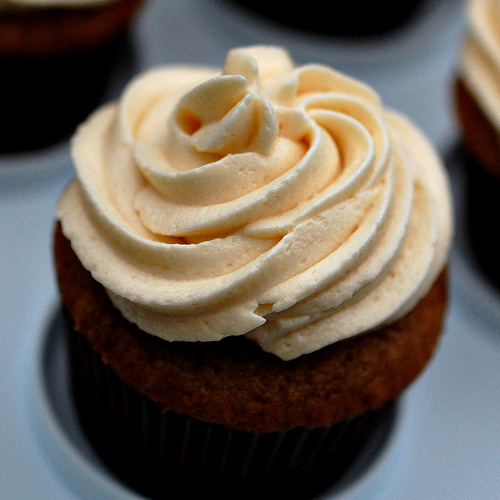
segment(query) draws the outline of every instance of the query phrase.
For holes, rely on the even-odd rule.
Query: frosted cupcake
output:
[[[99,109],[80,127],[72,143],[76,177],[59,201],[55,248],[57,274],[68,321],[75,402],[88,435],[107,463],[138,490],[159,497],[175,486],[195,496],[197,487],[226,496],[283,492],[309,494],[326,478],[340,477],[364,447],[395,400],[426,366],[438,341],[446,305],[446,266],[453,227],[448,181],[439,157],[422,133],[403,116],[386,110],[372,88],[320,64],[295,67],[285,49],[262,46],[231,50],[222,70],[183,66],[156,68],[132,81],[118,102]]]
[[[459,73],[455,85],[455,100],[457,117],[463,143],[467,177],[467,211],[469,234],[474,255],[484,274],[496,284],[500,286],[500,266],[498,258],[500,247],[495,231],[491,231],[491,221],[497,220],[500,215],[500,208],[498,200],[500,193],[500,89],[498,83],[498,73],[500,69],[500,41],[497,36],[500,29],[500,2],[493,0],[475,0],[468,3],[465,13],[467,22],[466,35],[461,53]]]
[[[51,145],[72,135],[77,125],[88,116],[100,102],[116,61],[124,51],[126,44],[126,32],[143,0],[0,0],[0,92],[3,117],[10,125],[3,129],[0,140],[0,152],[19,152]]]

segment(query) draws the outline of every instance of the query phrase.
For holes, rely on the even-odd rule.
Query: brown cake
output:
[[[116,62],[122,58],[127,50],[127,31],[143,0],[118,0],[99,4],[73,6],[27,5],[7,2],[0,10],[0,69],[2,76],[0,83],[1,105],[4,118],[10,125],[2,131],[0,142],[0,152],[8,153],[29,150],[51,145],[70,136],[78,124],[100,103]]]
[[[156,68],[132,80],[119,100],[96,111],[78,130],[71,143],[77,177],[59,199],[54,258],[66,317],[74,400],[85,432],[107,465],[132,487],[152,497],[214,495],[220,498],[310,498],[342,477],[389,423],[399,396],[426,366],[437,344],[446,306],[446,267],[452,232],[451,205],[445,169],[431,145],[413,124],[398,114],[386,112],[372,88],[319,64],[295,67],[285,49],[262,46],[235,49],[229,53],[223,70],[182,66]]]
[[[455,84],[455,101],[459,126],[462,133],[462,137],[467,150],[471,156],[477,163],[476,168],[482,168],[489,174],[492,181],[498,183],[500,179],[500,139],[497,132],[472,95],[463,80],[458,78]]]
[[[169,411],[214,423],[220,423],[230,428],[262,432],[283,431],[302,426],[308,428],[323,427],[357,416],[365,411],[375,409],[392,400],[417,376],[431,357],[438,339],[446,303],[446,277],[444,272],[428,294],[412,312],[394,324],[365,335],[350,339],[288,362],[263,351],[245,338],[229,338],[217,343],[170,343],[140,332],[136,326],[125,320],[113,306],[104,290],[81,265],[58,225],[55,242],[55,253],[59,282],[63,300],[78,333],[89,341],[92,347],[122,380]],[[144,371],[144,366],[154,366],[154,370]]]

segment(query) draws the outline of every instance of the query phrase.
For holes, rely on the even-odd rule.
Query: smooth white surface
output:
[[[321,61],[373,84],[386,103],[412,116],[449,160],[457,202],[457,236],[451,262],[451,301],[442,340],[434,359],[403,399],[396,426],[385,451],[370,470],[340,494],[327,494],[326,499],[352,500],[357,499],[500,499],[500,293],[491,287],[476,270],[463,236],[460,164],[447,154],[457,138],[452,111],[452,83],[457,67],[457,56],[463,27],[462,2],[455,0],[429,0],[413,25],[389,39],[362,44],[301,34],[257,21],[223,0],[149,0],[134,27],[132,62],[116,80],[109,96],[115,95],[130,74],[158,64],[179,62],[222,65],[227,51],[234,46],[258,43],[276,43],[287,47],[297,63]],[[55,406],[48,397],[41,375],[47,366],[47,332],[58,304],[54,277],[51,244],[56,199],[72,176],[68,145],[64,143],[36,154],[0,157],[0,499],[128,499],[139,498],[111,479],[89,451],[73,445],[79,433],[77,426],[68,428],[72,415],[54,415]],[[49,359],[64,381],[63,367],[56,348]],[[65,383],[51,388],[64,404]]]

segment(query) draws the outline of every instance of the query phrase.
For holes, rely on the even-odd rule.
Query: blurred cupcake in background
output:
[[[411,0],[395,2],[385,1],[362,0],[355,2],[326,2],[317,1],[294,5],[289,2],[271,2],[264,0],[227,0],[230,2],[268,20],[296,29],[318,34],[343,36],[368,37],[383,35],[402,27],[410,21],[425,0]]]
[[[70,136],[77,125],[99,104],[113,69],[113,64],[125,49],[127,31],[143,0],[0,0],[0,95],[3,127],[0,137],[0,153],[12,153],[36,149],[53,144]]]
[[[495,225],[500,216],[500,25],[500,2],[496,0],[471,0],[466,3],[466,31],[460,55],[459,73],[455,82],[455,100],[456,114],[462,141],[462,158],[466,168],[466,189],[468,233],[474,256],[483,272],[495,285],[500,286],[500,243],[496,233]]]

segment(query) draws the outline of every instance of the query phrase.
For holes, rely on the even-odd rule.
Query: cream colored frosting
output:
[[[500,134],[500,0],[472,0],[467,5],[466,15],[467,25],[467,34],[462,53],[462,75],[469,90]]]
[[[132,81],[118,102],[98,110],[79,129],[71,144],[77,177],[60,199],[58,211],[62,226],[81,262],[104,287],[120,312],[145,331],[170,341],[215,341],[230,335],[245,335],[285,361],[393,321],[407,313],[428,290],[446,263],[452,232],[451,200],[448,182],[441,161],[425,137],[404,116],[384,110],[378,96],[370,87],[322,65],[295,67],[287,52],[278,47],[259,46],[231,50],[223,70],[177,66],[154,69]]]

